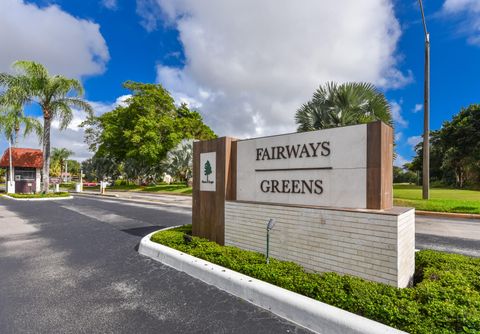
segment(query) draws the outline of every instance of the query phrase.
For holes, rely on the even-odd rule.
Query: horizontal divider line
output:
[[[330,167],[312,167],[308,168],[287,168],[269,169],[255,169],[255,172],[261,172],[280,171],[295,171],[314,170],[331,170],[334,168]]]

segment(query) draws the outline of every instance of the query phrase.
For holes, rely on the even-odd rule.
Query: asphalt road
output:
[[[191,217],[189,209],[105,199],[78,197],[72,200],[43,202],[24,202],[0,199],[0,334],[17,333],[307,333],[307,331],[272,314],[204,283],[138,254],[136,249],[141,237],[161,227],[190,223]]]
[[[466,219],[444,218],[416,215],[416,249],[430,249],[478,257],[480,257],[480,220],[474,219]]]

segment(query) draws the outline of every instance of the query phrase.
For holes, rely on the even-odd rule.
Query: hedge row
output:
[[[15,198],[42,198],[61,197],[67,197],[71,195],[67,192],[59,192],[57,193],[51,193],[43,194],[45,193],[31,194],[6,194],[9,196]]]
[[[480,333],[480,259],[427,250],[416,253],[415,283],[413,288],[398,289],[384,284],[367,281],[356,277],[331,273],[308,273],[298,264],[272,259],[267,266],[263,254],[228,246],[222,246],[201,238],[184,236],[191,233],[191,225],[159,232],[153,235],[151,240],[214,263],[315,299],[402,330],[413,333]]]

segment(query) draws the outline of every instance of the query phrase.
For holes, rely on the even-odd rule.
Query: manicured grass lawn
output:
[[[195,237],[187,244],[184,239],[184,233],[191,234],[191,225],[159,232],[152,236],[151,240],[203,259],[256,278],[388,325],[412,333],[480,333],[480,259],[427,250],[416,252],[415,286],[411,288],[399,289],[379,283],[375,283],[351,276],[326,273],[321,274],[305,272],[301,266],[291,262],[279,261],[274,259],[267,265],[263,254],[228,246],[221,246],[208,240]]]
[[[15,198],[20,198],[18,199],[26,198],[24,199],[31,198],[50,198],[55,197],[53,198],[60,197],[68,197],[71,195],[67,192],[58,192],[60,193],[55,193],[41,194],[43,193],[35,194],[8,194],[8,196]]]
[[[162,184],[151,186],[139,186],[130,184],[128,185],[116,185],[107,187],[107,193],[109,190],[116,191],[114,190],[127,191],[136,191],[164,193],[185,194],[187,195],[192,194],[192,188],[187,186],[181,182],[176,184]],[[84,187],[85,190],[99,190],[99,186],[95,187]]]
[[[480,214],[480,191],[470,190],[465,190],[442,188],[430,188],[430,200],[422,200],[422,190],[421,186],[408,185],[402,184],[396,184],[394,187],[394,204],[397,206],[401,206],[414,207],[418,210],[445,212],[465,213]]]

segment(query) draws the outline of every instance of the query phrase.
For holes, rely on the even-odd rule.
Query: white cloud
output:
[[[241,136],[269,134],[295,130],[294,113],[300,105],[310,99],[315,89],[327,81],[365,81],[372,82],[384,88],[398,87],[410,81],[412,76],[403,74],[398,70],[396,48],[401,32],[390,0],[343,0],[333,1],[307,0],[300,2],[272,0],[256,1],[252,0],[232,1],[212,0],[208,1],[180,0],[137,0],[137,11],[142,17],[142,22],[147,29],[154,30],[161,18],[178,29],[186,60],[184,68],[173,68],[160,64],[157,68],[157,80],[178,98],[188,102],[202,111],[207,122],[220,134]]]
[[[461,34],[467,36],[467,40],[469,44],[480,46],[480,0],[445,0],[442,10],[444,15],[450,19],[453,15],[463,15],[461,23],[458,29]]]
[[[414,113],[416,113],[422,110],[423,110],[423,104],[415,104],[415,105],[412,111]]]
[[[101,3],[103,6],[111,10],[115,10],[119,7],[118,6],[117,0],[102,0]]]
[[[394,161],[394,166],[401,167],[403,167],[404,164],[410,162],[410,161],[406,159],[402,156],[399,154],[397,154]]]
[[[109,52],[105,41],[100,32],[100,26],[93,22],[77,18],[63,11],[56,4],[41,8],[33,4],[27,4],[22,0],[0,0],[0,72],[9,71],[12,63],[17,60],[33,60],[42,63],[53,73],[77,77],[102,73],[109,58]]]
[[[403,135],[403,133],[401,132],[397,132],[396,134],[395,132],[394,141],[396,142],[400,141],[402,139]]]
[[[405,120],[402,115],[401,112],[402,111],[401,106],[398,102],[394,101],[390,101],[392,117],[393,118],[395,125],[402,127],[407,127],[408,125],[408,121]]]
[[[422,141],[422,136],[410,136],[412,137],[408,137],[407,142],[411,147],[412,145],[412,149],[419,143]]]

